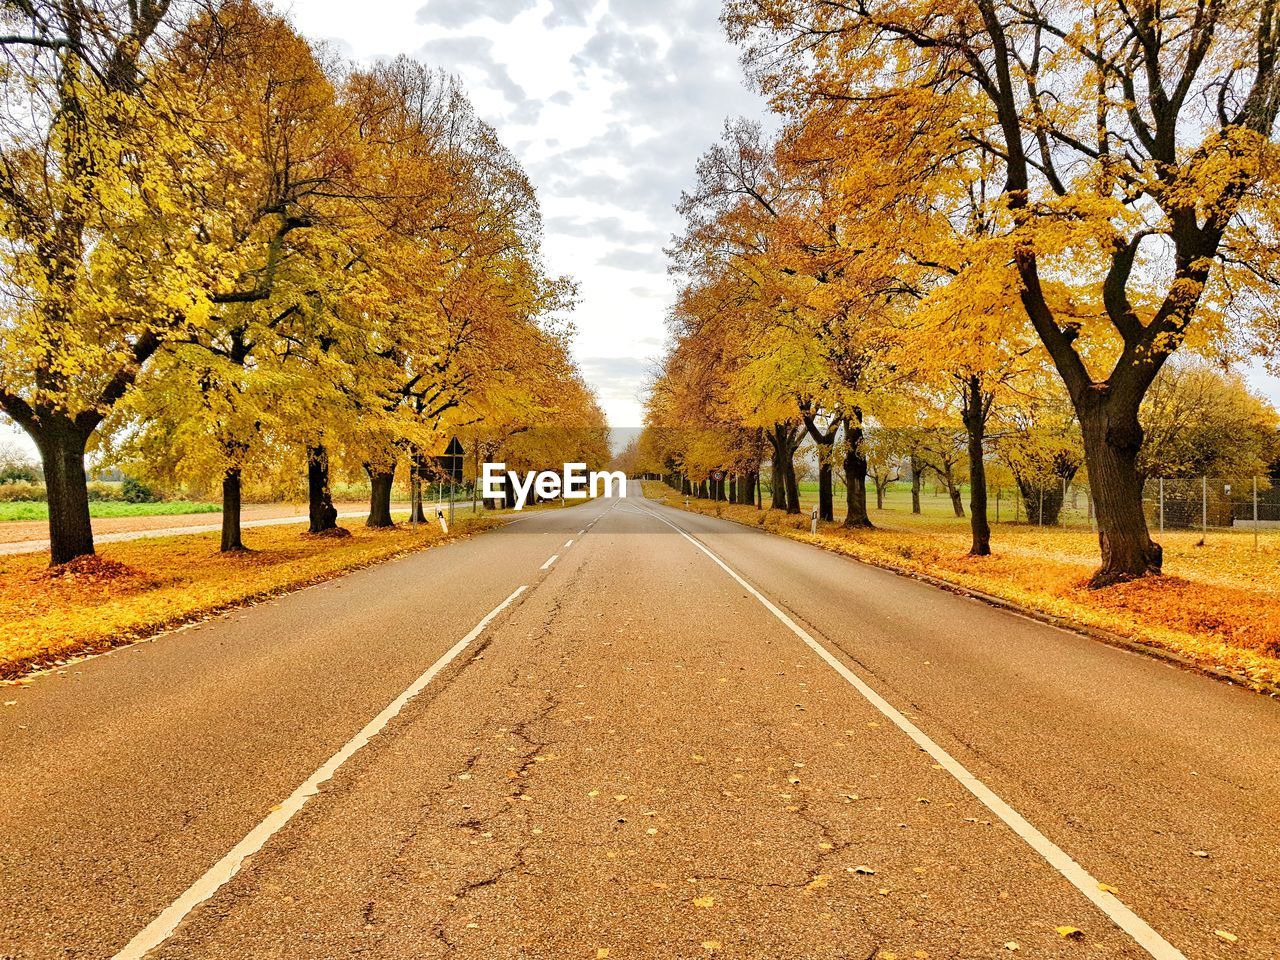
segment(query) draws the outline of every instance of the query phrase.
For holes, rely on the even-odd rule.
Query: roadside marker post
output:
[[[816,535],[818,528],[818,511],[816,508],[812,511],[811,518],[811,533]]]
[[[1254,550],[1256,554],[1259,550],[1259,529],[1258,506],[1258,498],[1257,477],[1255,476],[1252,481],[1253,489],[1252,493],[1253,505]]]

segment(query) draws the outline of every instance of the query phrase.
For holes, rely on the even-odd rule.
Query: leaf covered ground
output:
[[[380,531],[353,524],[349,538],[307,537],[295,526],[265,527],[246,532],[250,553],[219,554],[217,533],[103,544],[97,557],[83,558],[58,568],[49,568],[46,553],[0,557],[0,677],[14,677],[28,668],[127,643],[232,606],[264,598],[379,561],[499,525],[504,521],[495,515],[461,519],[447,537],[434,523],[421,525],[416,536],[406,525]]]
[[[1199,532],[1167,531],[1159,537],[1165,552],[1165,575],[1091,591],[1085,583],[1097,565],[1097,537],[1090,531],[1003,524],[993,530],[992,557],[968,557],[969,536],[966,522],[872,510],[873,530],[845,530],[837,524],[821,524],[816,535],[811,534],[809,515],[788,516],[778,511],[692,499],[686,508],[684,498],[661,482],[645,482],[645,495],[703,514],[718,515],[872,563],[932,577],[1083,627],[1105,631],[1173,652],[1205,667],[1226,669],[1248,685],[1271,691],[1280,690],[1280,536],[1265,534],[1256,553],[1252,535],[1212,531],[1202,544]]]

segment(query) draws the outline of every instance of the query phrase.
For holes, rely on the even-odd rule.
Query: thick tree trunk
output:
[[[1099,587],[1162,572],[1162,547],[1151,539],[1142,502],[1143,482],[1136,466],[1143,438],[1137,403],[1126,404],[1113,396],[1099,396],[1077,404],[1091,489],[1095,507],[1102,563],[1091,579],[1090,586]]]
[[[846,485],[846,515],[843,525],[848,528],[871,528],[873,525],[867,512],[866,480],[867,472],[867,460],[863,452],[862,441],[861,412],[856,420],[845,420],[845,451],[843,462]]]
[[[771,509],[785,511],[787,504],[784,476],[784,447],[779,438],[782,428],[777,426],[768,434],[771,451]]]
[[[820,460],[818,481],[819,487],[819,519],[825,521],[834,521],[834,492],[833,469],[829,459]],[[824,452],[820,452],[820,457],[830,456],[830,448]]]
[[[922,513],[921,506],[921,488],[923,477],[923,465],[917,458],[912,457],[910,462],[912,474],[911,498],[912,502],[912,513],[918,515]]]
[[[794,515],[800,513],[798,484],[794,464],[794,457],[798,444],[799,436],[791,424],[777,423],[768,435],[772,450],[772,507]]]
[[[394,476],[394,466],[389,470],[373,470],[366,467],[369,474],[371,486],[370,510],[366,525],[375,528],[386,528],[394,525],[391,515],[390,503]]]
[[[337,511],[332,500],[329,477],[329,459],[326,449],[322,446],[317,446],[308,450],[308,498],[309,532],[318,534],[337,528]]]
[[[80,556],[93,555],[95,551],[90,516],[86,473],[84,465],[85,448],[89,435],[67,419],[55,416],[45,416],[39,424],[26,427],[40,453],[43,465],[48,504],[51,565],[63,564]]]
[[[1041,485],[1031,479],[1014,475],[1026,511],[1027,523],[1050,526],[1057,525],[1060,519],[1060,512],[1063,505],[1062,485],[1058,482],[1052,482],[1047,485]]]
[[[242,480],[240,467],[226,469],[222,482],[222,511],[220,552],[236,552],[245,550],[242,540],[241,519],[242,495]]]
[[[978,377],[971,377],[966,387],[963,417],[967,435],[970,476],[970,522],[972,536],[969,554],[975,556],[987,556],[991,554],[990,542],[991,532],[988,518],[987,489],[984,455],[985,428],[991,400],[985,396]]]

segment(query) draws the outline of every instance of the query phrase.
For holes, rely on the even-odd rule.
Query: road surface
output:
[[[345,957],[555,958],[1274,957],[1280,954],[1280,703],[794,542],[632,497],[531,514],[496,532],[408,557],[7,688],[0,719],[0,957],[314,958]]]

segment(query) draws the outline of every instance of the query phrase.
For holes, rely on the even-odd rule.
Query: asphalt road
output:
[[[0,957],[654,957],[1252,957],[1280,957],[1280,703],[794,542],[632,498],[531,514],[503,529],[377,567],[1,690],[0,800]]]

